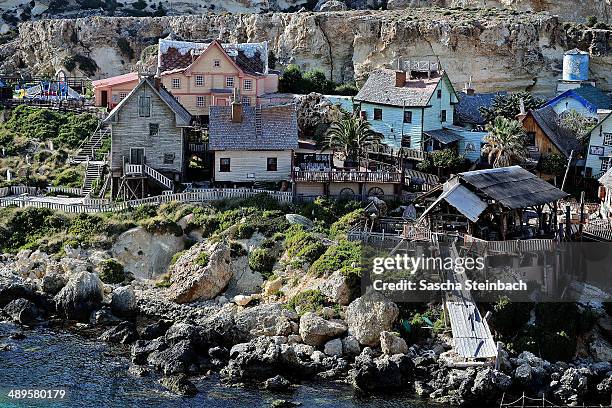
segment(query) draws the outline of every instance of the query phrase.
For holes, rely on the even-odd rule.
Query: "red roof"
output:
[[[132,72],[130,73],[121,75],[108,78],[100,79],[101,80],[91,81],[94,88],[96,87],[111,86],[130,82],[139,80],[138,72]]]

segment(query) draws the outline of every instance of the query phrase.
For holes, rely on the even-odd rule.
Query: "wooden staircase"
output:
[[[101,147],[105,138],[110,137],[110,127],[106,124],[101,123],[88,140],[85,141],[78,150],[76,155],[72,157],[72,161],[76,163],[80,163],[85,162],[89,160],[93,161],[95,158],[97,150]]]
[[[82,195],[86,196],[90,195],[94,185],[95,180],[100,180],[102,175],[105,162],[86,161],[85,167],[86,165],[85,175],[83,183],[81,190]]]
[[[161,173],[145,164],[143,166],[145,174],[157,182],[168,190],[174,191],[174,182],[169,178],[165,176]]]

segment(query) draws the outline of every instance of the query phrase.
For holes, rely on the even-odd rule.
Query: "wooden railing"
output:
[[[408,159],[421,160],[425,160],[427,157],[427,152],[425,152],[419,149],[409,148],[401,148],[399,153],[401,157]]]
[[[75,195],[78,196],[82,195],[82,189],[80,188],[71,187],[57,186],[50,186],[46,188],[46,189],[48,193],[65,194]]]
[[[487,241],[465,234],[463,237],[464,246],[469,246],[473,244],[479,247],[479,250],[486,250],[490,252],[505,253],[520,253],[532,251],[549,251],[554,249],[557,242],[553,239],[532,239],[518,240],[496,241]]]
[[[126,163],[124,166],[124,175],[142,175],[144,174],[143,165],[139,165],[131,164]]]
[[[173,191],[174,187],[174,183],[172,180],[165,176],[161,173],[147,165],[143,165],[145,174],[146,174],[157,181],[168,189]]]
[[[294,172],[294,177],[296,181],[315,182],[365,182],[388,183],[397,183],[401,182],[401,173],[393,172],[372,172],[350,171],[331,171],[327,172],[321,171],[303,171],[302,170]]]
[[[206,152],[209,150],[208,145],[208,143],[188,143],[188,150],[191,152]]]
[[[0,197],[5,197],[13,195],[18,195],[25,194],[34,195],[38,193],[36,187],[32,187],[17,185],[15,186],[9,186],[0,188]]]
[[[18,197],[4,198],[0,199],[0,207],[10,207],[8,206],[48,208],[59,211],[71,213],[86,213],[115,212],[137,207],[143,205],[158,205],[171,202],[195,203],[220,201],[227,199],[238,199],[251,197],[260,194],[266,194],[283,204],[288,204],[292,202],[293,196],[291,192],[285,192],[251,189],[201,189],[194,192],[167,194],[136,200],[121,202],[109,202],[105,200],[88,199],[81,203],[68,204],[55,201],[33,200],[26,198]]]

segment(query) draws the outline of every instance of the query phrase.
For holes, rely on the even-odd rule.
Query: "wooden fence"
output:
[[[48,193],[65,194],[80,196],[82,195],[82,189],[80,188],[67,187],[59,186],[50,186],[46,188],[46,189]]]
[[[20,195],[24,194],[35,195],[37,194],[37,187],[31,187],[18,185],[16,186],[9,186],[0,188],[0,197],[5,197],[15,195]]]
[[[239,199],[251,197],[260,194],[266,194],[282,203],[290,204],[293,197],[291,192],[284,192],[250,189],[202,189],[197,191],[172,194],[168,194],[123,202],[110,202],[103,200],[88,199],[81,203],[65,203],[49,200],[33,199],[26,197],[4,198],[0,200],[0,207],[10,207],[8,206],[45,208],[72,213],[86,213],[115,212],[137,207],[143,205],[158,205],[171,202],[194,203],[219,201],[227,199]]]

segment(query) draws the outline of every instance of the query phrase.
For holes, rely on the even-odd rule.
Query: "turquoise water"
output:
[[[359,395],[347,386],[330,383],[320,383],[303,385],[283,394],[260,390],[255,387],[239,387],[222,385],[217,377],[193,380],[200,393],[194,398],[179,397],[164,390],[157,382],[158,377],[155,373],[151,377],[139,378],[128,373],[129,361],[122,350],[69,333],[59,333],[41,329],[26,332],[26,339],[18,341],[10,339],[6,336],[15,330],[14,326],[0,322],[0,343],[9,343],[13,349],[0,352],[0,408],[17,407],[202,407],[220,408],[241,407],[269,407],[275,399],[284,399],[301,403],[303,407],[365,408],[384,407],[420,408],[426,406],[423,401],[415,401],[401,394],[388,397],[368,397]],[[67,395],[62,400],[12,400],[6,396],[11,388],[24,389],[64,389]]]

